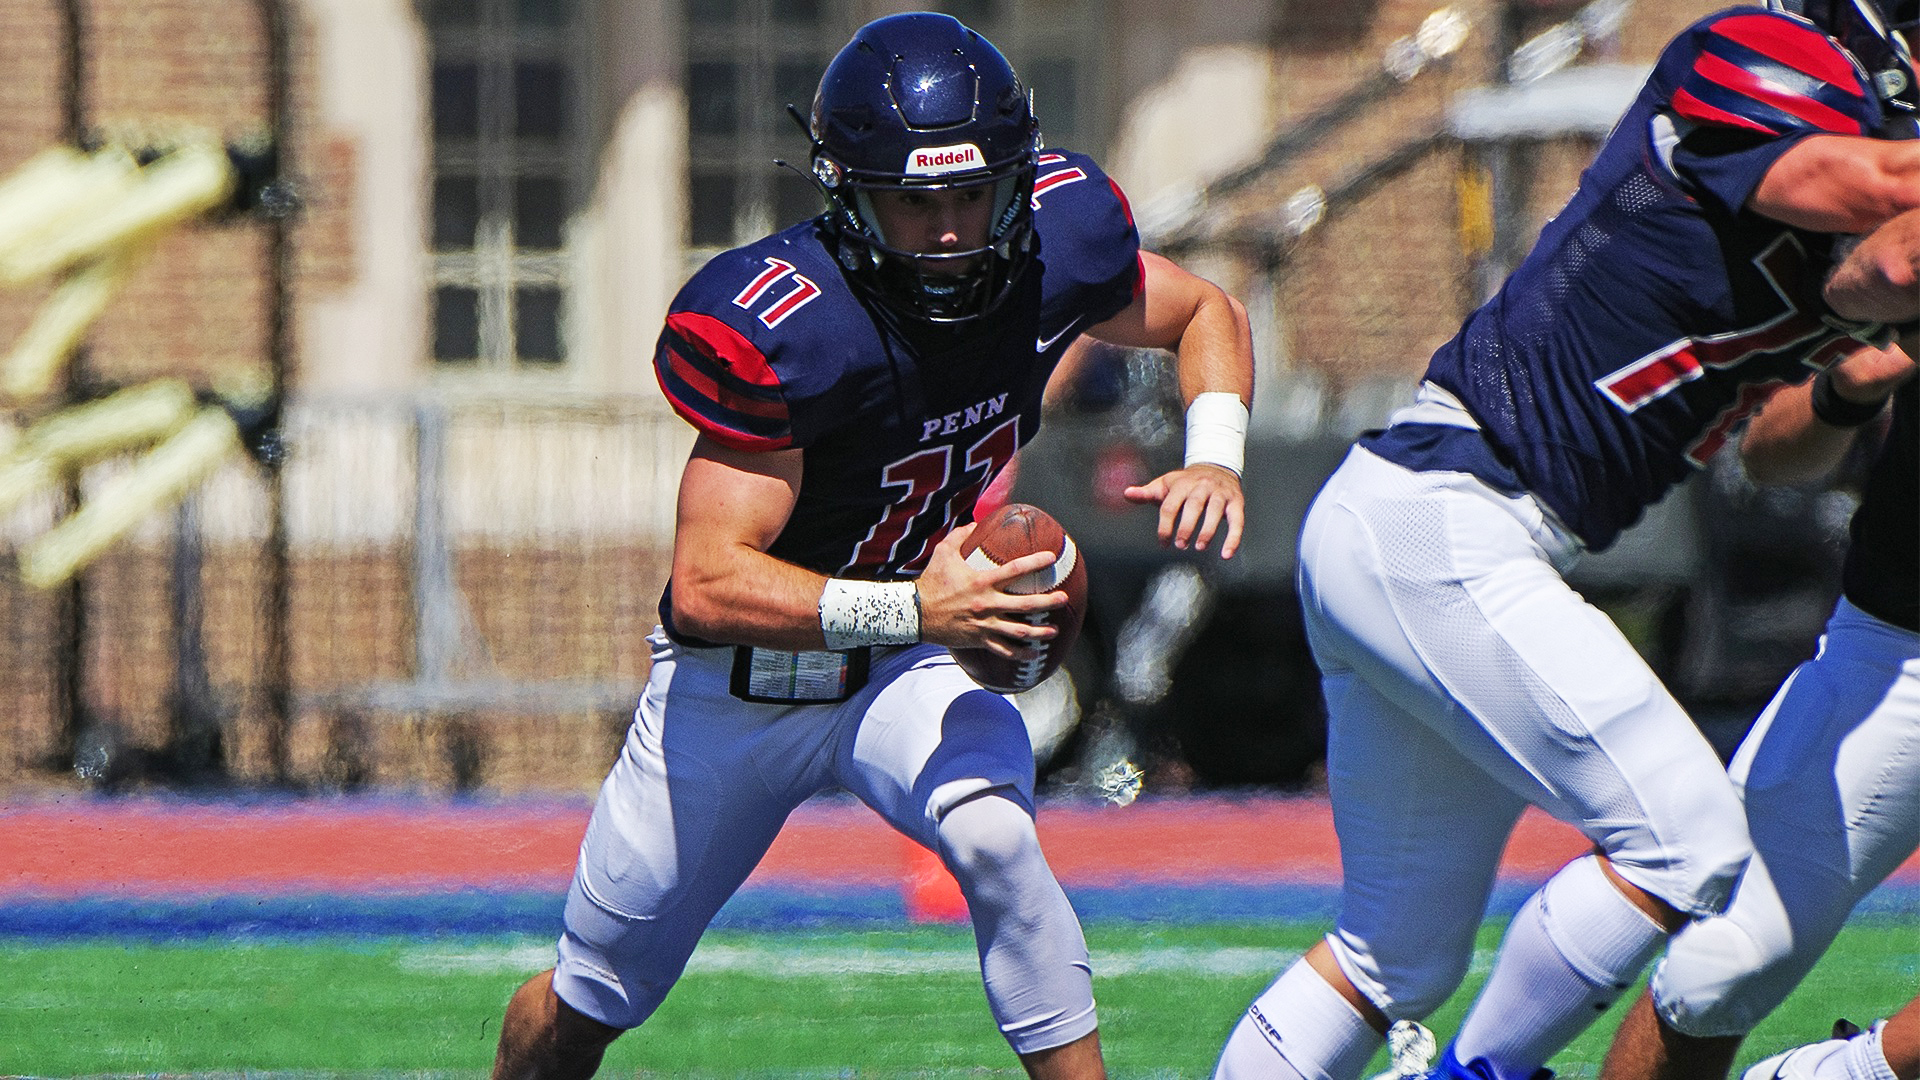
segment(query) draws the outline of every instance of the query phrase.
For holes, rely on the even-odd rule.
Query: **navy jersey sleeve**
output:
[[[754,301],[780,283],[769,280],[780,267],[758,265],[735,250],[716,257],[692,277],[675,297],[656,347],[654,364],[657,381],[673,409],[703,434],[730,448],[753,451],[785,450],[797,445],[789,396],[769,355],[771,341],[756,340],[758,329],[746,303],[733,302],[743,297]],[[791,263],[775,259],[786,269],[789,279],[794,272]]]
[[[1102,322],[1124,309],[1140,291],[1142,274],[1138,233],[1124,192],[1089,157],[1068,151],[1048,150],[1038,158],[1034,188],[1035,220],[1052,293],[1054,281],[1070,281],[1061,298],[1074,306],[1083,326]]]
[[[1878,103],[1857,65],[1834,42],[1804,21],[1772,12],[1738,9],[1704,19],[1674,41],[1660,67],[1678,72],[1666,106],[1681,135],[1670,160],[1674,172],[1696,196],[1731,214],[1740,211],[1771,165],[1804,136],[1819,134],[1869,136],[1879,124]]]
[[[761,451],[784,449],[794,446],[791,416],[777,376],[768,360],[750,340],[719,318],[691,311],[670,313],[656,348],[655,371],[661,389],[674,410],[703,434],[734,449]]]

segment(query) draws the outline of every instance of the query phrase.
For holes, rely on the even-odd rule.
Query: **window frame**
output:
[[[594,13],[592,0],[564,0],[567,10],[559,24],[542,25],[517,18],[529,0],[466,0],[460,5],[476,14],[473,22],[448,21],[435,0],[420,0],[418,7],[427,48],[428,175],[425,243],[429,260],[426,358],[435,376],[461,379],[548,379],[569,376],[581,367],[569,344],[576,266],[568,228],[589,194],[588,140],[593,83],[593,57],[588,30]],[[515,97],[523,68],[553,64],[566,73],[565,117],[556,137],[520,134]],[[515,235],[517,184],[528,181],[558,180],[561,185],[557,246],[525,247]],[[475,72],[475,134],[443,137],[438,130],[437,84],[442,69],[469,65]],[[440,356],[439,309],[443,293],[456,288],[475,293],[475,357]],[[520,295],[525,290],[556,292],[552,358],[524,355]],[[448,181],[473,181],[472,245],[441,246],[441,186]]]

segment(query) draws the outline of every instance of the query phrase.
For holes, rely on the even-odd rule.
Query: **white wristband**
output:
[[[910,644],[920,641],[920,615],[917,588],[914,582],[876,582],[828,578],[820,598],[818,610],[826,647],[830,649],[848,649],[871,645]]]
[[[1225,468],[1239,475],[1243,470],[1245,441],[1250,413],[1237,394],[1226,392],[1205,392],[1197,395],[1186,412],[1185,454],[1184,465],[1210,464]]]

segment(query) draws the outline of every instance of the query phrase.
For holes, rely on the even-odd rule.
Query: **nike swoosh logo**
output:
[[[1051,337],[1037,338],[1036,343],[1036,353],[1043,353],[1069,333],[1076,329],[1081,320],[1076,319],[1060,331]]]

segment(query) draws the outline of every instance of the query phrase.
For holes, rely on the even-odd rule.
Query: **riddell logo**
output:
[[[905,171],[909,175],[939,175],[982,168],[983,155],[976,145],[968,143],[937,147],[921,148],[910,152]]]

